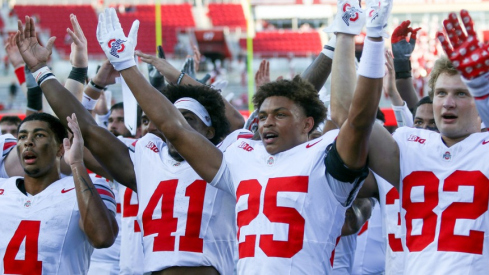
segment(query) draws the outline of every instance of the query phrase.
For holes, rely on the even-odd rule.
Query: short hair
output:
[[[18,125],[20,124],[22,120],[17,116],[3,116],[0,120],[0,124],[4,123]]]
[[[210,141],[216,145],[222,141],[222,139],[230,133],[230,125],[228,120],[225,115],[225,106],[223,98],[219,92],[209,87],[205,86],[175,85],[171,84],[165,87],[162,92],[173,104],[179,99],[185,97],[189,97],[194,99],[204,106],[208,113],[211,119],[211,123],[215,130],[215,135]]]
[[[446,73],[451,76],[459,73],[448,58],[447,56],[442,56],[436,60],[433,68],[430,74],[430,78],[428,84],[430,88],[429,95],[429,96],[432,101],[433,97],[436,83],[438,78],[442,73]]]
[[[115,104],[111,106],[110,111],[112,114],[112,111],[118,109],[122,109],[123,111],[124,107],[123,102],[118,102],[120,103],[115,103]]]
[[[25,118],[19,125],[17,129],[18,132],[20,128],[25,122],[32,121],[43,121],[47,123],[51,131],[54,133],[56,141],[60,144],[62,144],[64,138],[68,138],[68,131],[60,121],[60,120],[52,115],[45,113],[33,113]]]
[[[430,96],[426,96],[422,98],[416,103],[416,104],[413,110],[413,118],[415,115],[417,110],[421,105],[428,104],[433,104],[432,99],[431,100]]]
[[[312,117],[314,120],[314,127],[310,130],[309,134],[315,130],[320,123],[324,122],[327,110],[323,103],[320,99],[317,91],[312,84],[297,75],[291,80],[284,80],[286,79],[279,80],[265,84],[259,88],[253,99],[254,107],[259,110],[265,99],[272,96],[283,96],[293,101],[304,110],[306,117]]]

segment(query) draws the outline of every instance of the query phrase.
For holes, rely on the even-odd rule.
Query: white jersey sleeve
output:
[[[408,127],[413,127],[414,124],[413,119],[413,115],[407,106],[406,102],[404,101],[402,106],[396,106],[392,105],[392,106],[396,119],[398,128],[399,127],[407,126]]]
[[[352,268],[354,261],[355,255],[355,251],[357,244],[357,237],[356,233],[351,235],[341,237],[335,249],[334,255],[333,268],[332,275],[352,275]]]
[[[9,177],[5,168],[5,164],[4,161],[5,159],[12,149],[14,149],[17,143],[17,139],[12,135],[10,134],[6,134],[4,135],[0,135],[0,148],[2,149],[2,153],[0,157],[0,178],[9,178]]]
[[[369,220],[364,225],[357,235],[357,242],[351,275],[366,275],[383,274],[385,269],[385,243],[382,230],[382,215],[380,205],[376,204],[372,210],[372,214]],[[391,274],[390,272],[385,274]]]

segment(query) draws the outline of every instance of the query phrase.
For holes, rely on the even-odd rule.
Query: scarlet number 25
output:
[[[295,177],[273,178],[269,179],[264,196],[264,201],[263,214],[272,222],[289,224],[288,241],[279,241],[273,240],[273,234],[266,234],[260,235],[259,246],[268,257],[274,257],[291,258],[302,249],[304,234],[305,220],[295,208],[277,206],[277,192],[298,192],[307,193],[308,189],[308,176],[297,176]],[[238,201],[241,196],[248,195],[248,209],[241,211],[237,214],[238,238],[239,239],[242,227],[250,224],[259,215],[260,201],[260,196],[262,187],[257,180],[248,180],[240,182],[236,193]],[[256,235],[247,235],[244,242],[239,243],[239,258],[254,257],[255,251]]]

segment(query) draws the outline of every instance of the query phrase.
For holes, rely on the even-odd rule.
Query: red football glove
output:
[[[462,10],[460,14],[466,31],[466,35],[460,26],[456,13],[450,13],[448,19],[444,20],[443,23],[448,37],[448,41],[442,32],[438,32],[437,36],[441,43],[444,50],[453,64],[461,73],[463,77],[469,80],[489,72],[489,62],[488,45],[484,45],[478,41],[473,25],[473,22],[467,10]]]

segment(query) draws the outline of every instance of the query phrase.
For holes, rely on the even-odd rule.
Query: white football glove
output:
[[[355,35],[359,35],[361,32],[365,24],[365,19],[366,17],[365,10],[361,9],[360,4],[358,0],[337,0],[337,12],[333,21],[333,23],[323,30],[327,33],[345,33]]]
[[[134,58],[134,53],[137,42],[137,34],[139,26],[139,20],[135,20],[133,23],[130,31],[128,37],[125,36],[115,10],[113,7],[109,9],[105,9],[104,13],[100,13],[96,33],[98,41],[102,49],[111,63],[117,71],[120,71],[136,65]]]
[[[387,24],[392,8],[393,4],[393,0],[367,0],[367,5],[366,9],[367,17],[366,23],[367,35],[369,37],[381,37],[388,38],[391,36],[384,29],[386,28]]]

